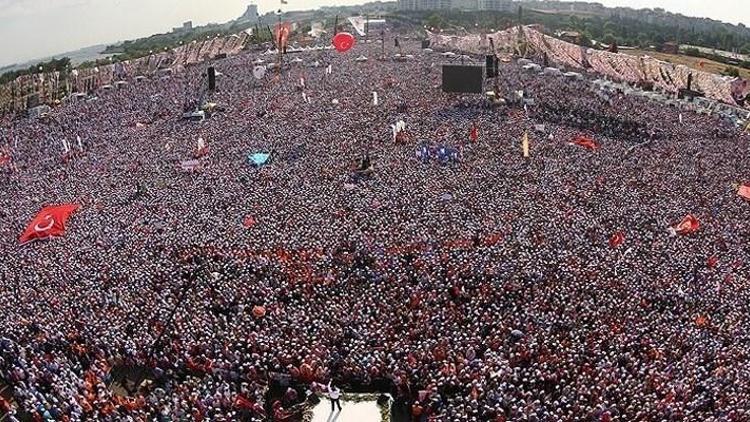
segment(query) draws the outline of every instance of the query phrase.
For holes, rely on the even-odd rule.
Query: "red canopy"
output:
[[[29,224],[19,239],[20,244],[24,244],[33,240],[50,238],[63,235],[65,231],[65,223],[71,214],[77,210],[79,206],[75,204],[65,204],[61,205],[44,207]]]

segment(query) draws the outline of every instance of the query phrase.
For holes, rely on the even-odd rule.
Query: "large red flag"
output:
[[[80,207],[75,204],[65,204],[61,205],[44,207],[29,224],[19,239],[20,244],[24,244],[33,240],[50,238],[60,236],[65,233],[65,223],[69,216]]]
[[[472,125],[472,127],[470,133],[470,138],[472,142],[476,142],[478,138],[478,128],[476,125]]]
[[[738,189],[738,190],[737,194],[742,197],[748,200],[750,200],[750,185],[744,184],[742,184]]]
[[[600,145],[593,139],[585,136],[580,135],[573,139],[574,144],[584,147],[591,150],[595,150],[599,149]]]
[[[679,224],[674,227],[675,232],[679,234],[684,235],[690,234],[696,232],[700,227],[700,223],[695,217],[690,214],[688,214]]]

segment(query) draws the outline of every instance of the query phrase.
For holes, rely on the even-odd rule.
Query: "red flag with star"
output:
[[[471,130],[470,133],[470,138],[472,142],[476,142],[478,138],[478,127],[475,125],[473,125]]]
[[[65,232],[65,223],[72,213],[73,213],[80,207],[75,204],[64,204],[60,205],[44,207],[29,224],[19,239],[20,244],[24,244],[34,240],[43,239],[62,236]]]
[[[619,231],[615,233],[610,237],[609,242],[610,247],[614,249],[618,247],[624,243],[625,239],[624,233],[621,231]]]

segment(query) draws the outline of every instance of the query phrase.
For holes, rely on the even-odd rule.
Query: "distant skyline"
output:
[[[98,44],[106,44],[149,36],[158,33],[164,33],[190,19],[196,26],[210,23],[221,23],[240,17],[251,1],[245,0],[0,0],[0,66],[24,62],[63,53]],[[283,10],[301,10],[333,5],[354,5],[367,3],[361,0],[288,0],[288,5],[283,6]],[[258,5],[260,13],[276,10],[281,6],[279,0],[262,0],[253,2]]]
[[[686,16],[697,17],[704,17],[735,24],[742,23],[747,26],[750,26],[750,4],[745,0],[597,0],[593,1],[585,0],[584,1],[600,3],[609,7],[628,7],[636,9],[651,8],[662,8],[670,12],[682,14]]]
[[[98,44],[106,44],[168,32],[185,21],[192,20],[195,26],[210,23],[222,23],[240,16],[251,2],[246,0],[0,0],[0,66],[24,62],[63,53]],[[689,16],[706,17],[736,24],[741,22],[750,27],[750,6],[742,7],[742,0],[597,0],[607,6],[622,6],[638,8],[657,7]],[[368,2],[361,0],[290,0],[283,10],[296,10],[311,9],[323,6],[338,6],[362,4]],[[257,4],[261,13],[279,9],[280,0],[258,0]]]

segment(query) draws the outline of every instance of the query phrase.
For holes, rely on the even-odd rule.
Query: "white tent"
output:
[[[541,66],[537,64],[533,63],[529,63],[525,65],[524,64],[522,68],[527,71],[537,72],[541,71]]]
[[[352,26],[359,36],[366,36],[366,19],[361,16],[356,16],[354,17],[349,17],[348,20]]]

